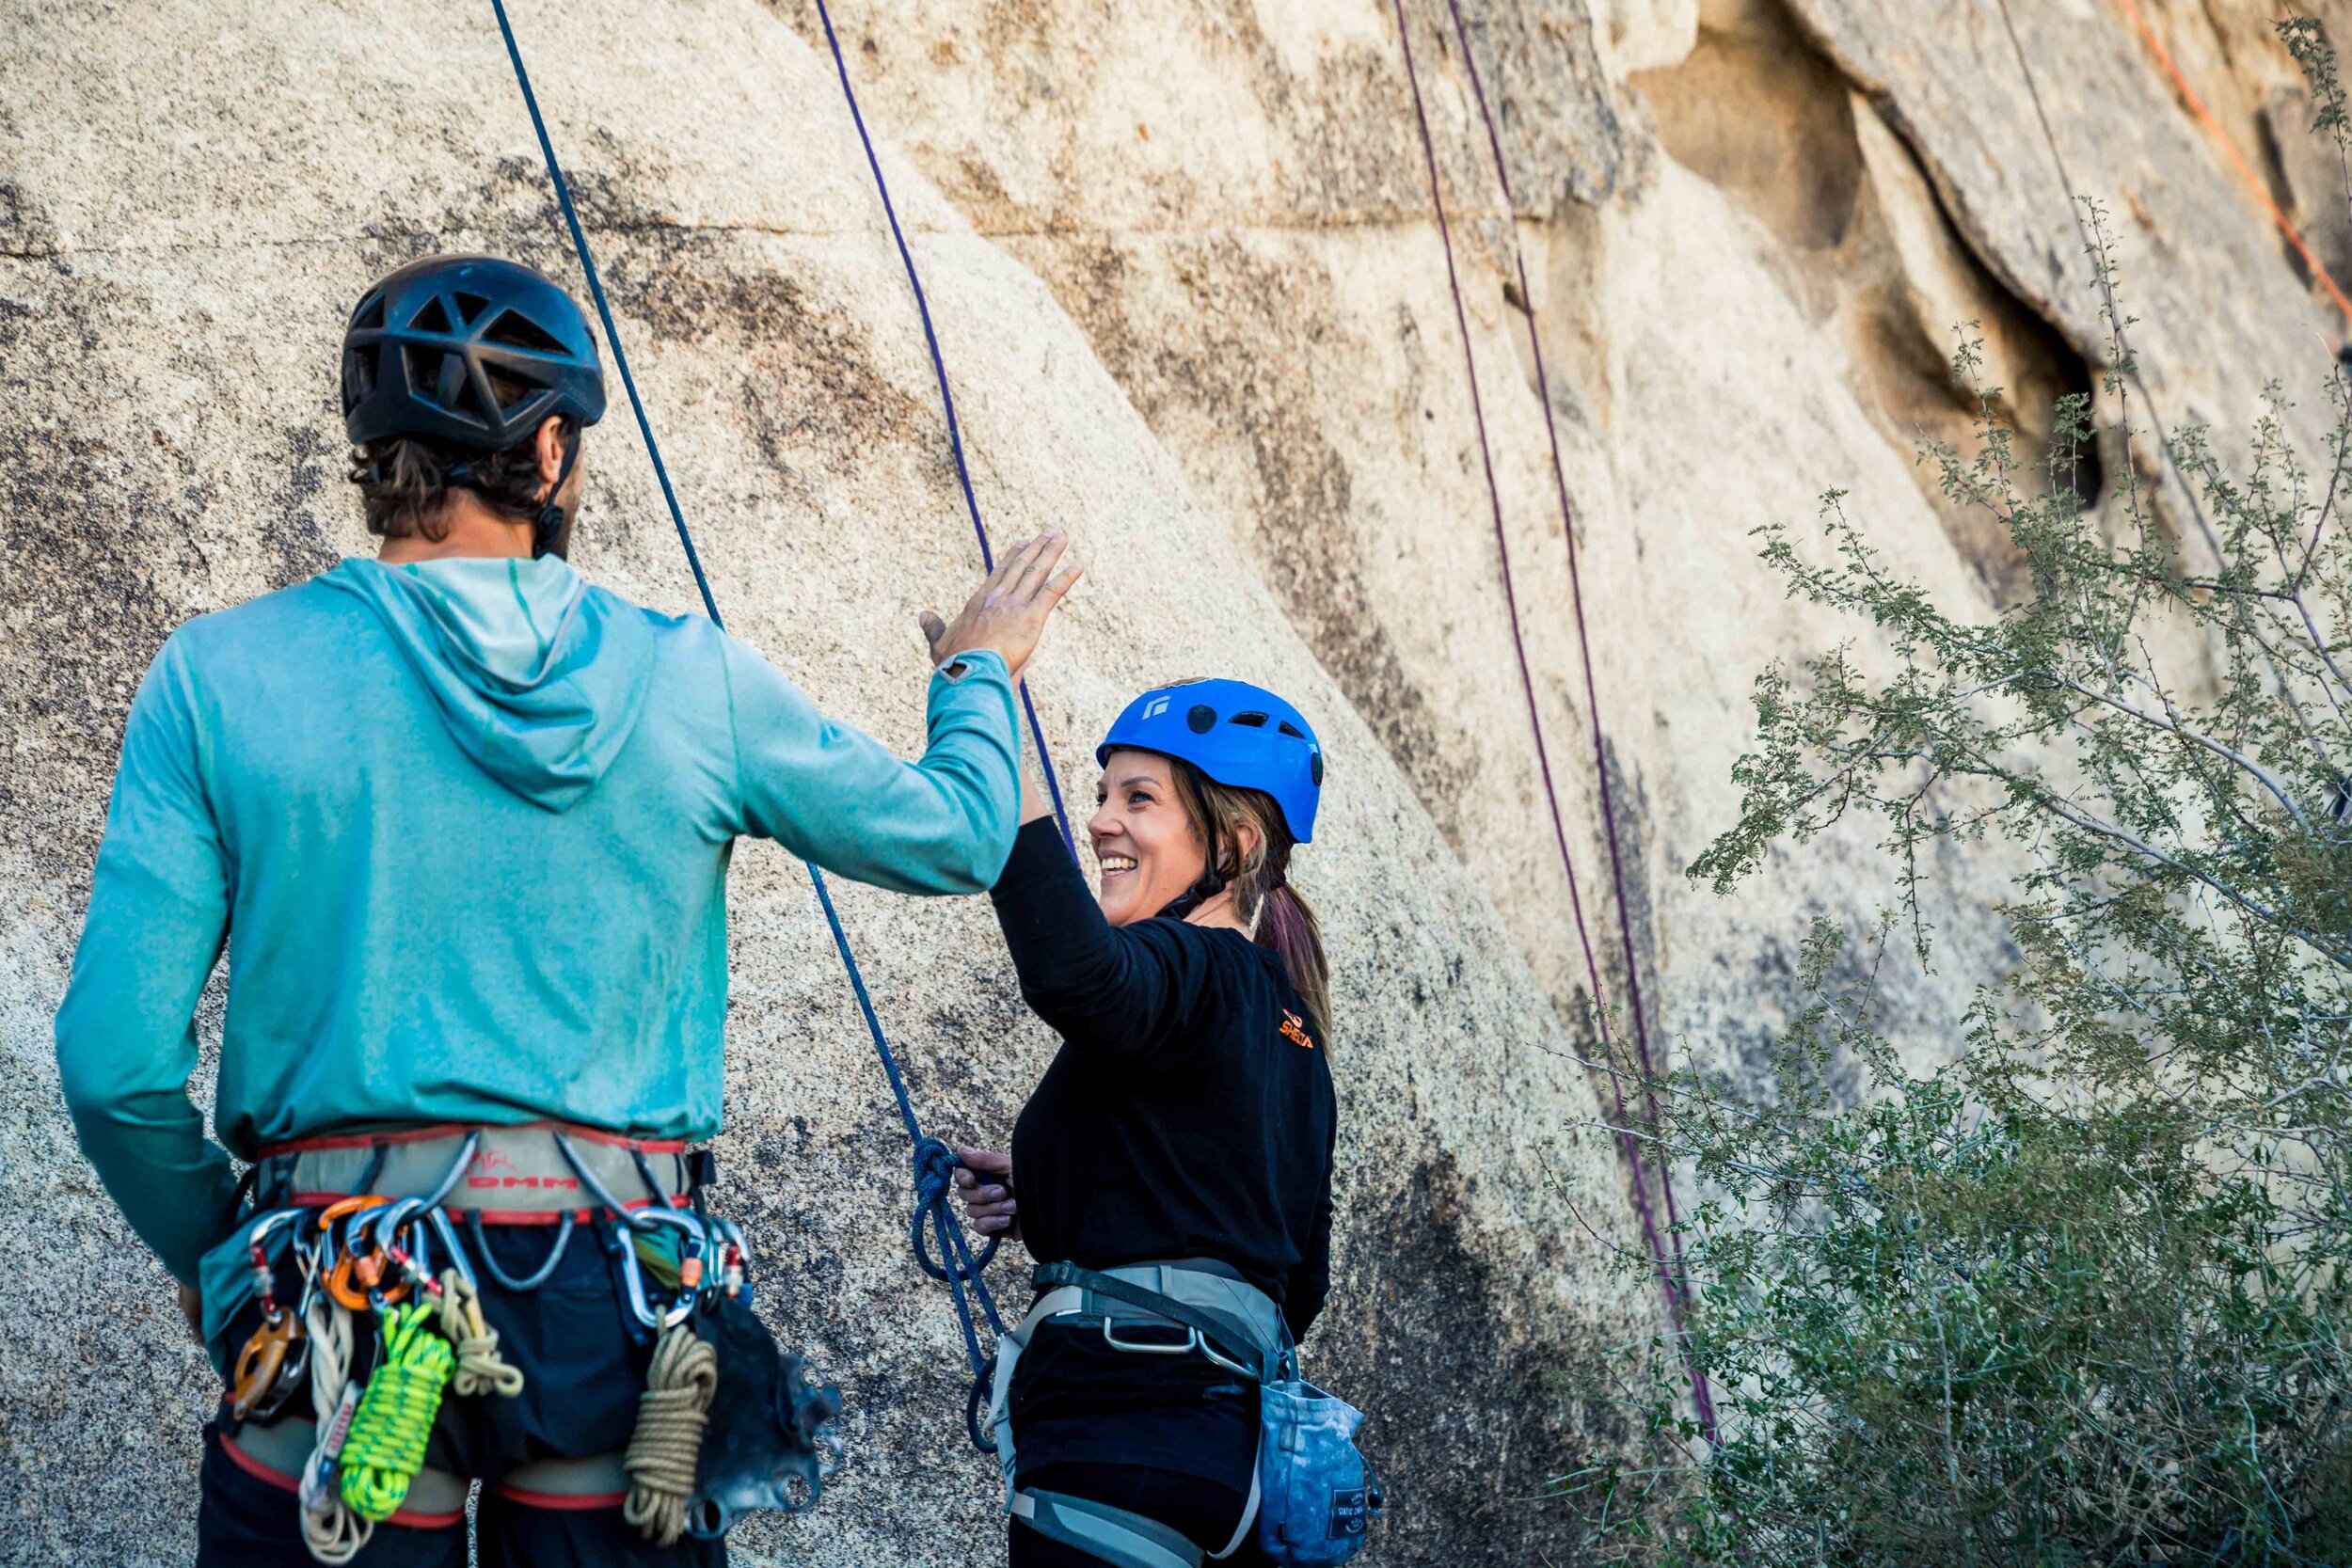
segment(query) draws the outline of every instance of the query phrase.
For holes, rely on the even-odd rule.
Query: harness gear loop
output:
[[[473,1237],[482,1270],[499,1286],[514,1293],[529,1293],[543,1286],[560,1264],[571,1240],[575,1224],[574,1214],[567,1211],[561,1215],[556,1238],[541,1268],[519,1280],[506,1274],[492,1256],[485,1234],[479,1210],[467,1210],[465,1213],[467,1227]]]
[[[499,1333],[487,1325],[480,1307],[478,1287],[454,1266],[442,1273],[439,1328],[454,1349],[454,1372],[451,1387],[460,1398],[487,1393],[511,1398],[519,1395],[525,1386],[525,1373],[501,1358]]]
[[[705,1429],[719,1380],[717,1350],[684,1323],[666,1329],[655,1351],[623,1465],[630,1483],[623,1519],[640,1528],[646,1540],[662,1548],[675,1544],[685,1532]]]
[[[431,1307],[421,1302],[384,1309],[381,1325],[381,1363],[368,1380],[344,1444],[339,1486],[343,1502],[359,1517],[379,1522],[396,1512],[423,1464],[426,1446],[446,1388],[455,1369],[453,1347],[431,1330]]]

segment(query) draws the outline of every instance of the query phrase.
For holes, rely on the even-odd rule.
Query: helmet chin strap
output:
[[[543,558],[550,552],[566,521],[564,514],[558,499],[575,466],[581,443],[580,436],[574,435],[567,444],[555,480],[549,490],[547,502],[541,507],[532,521],[532,559]]]
[[[1213,868],[1206,872],[1187,889],[1159,911],[1156,917],[1184,920],[1208,901],[1225,890],[1229,880]]]
[[[1160,910],[1156,917],[1183,920],[1226,889],[1230,880],[1219,868],[1222,858],[1221,846],[1213,828],[1209,836],[1207,860],[1202,874],[1182,894]]]

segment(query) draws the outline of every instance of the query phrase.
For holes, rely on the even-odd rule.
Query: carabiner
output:
[[[614,1226],[609,1243],[619,1252],[630,1310],[640,1323],[649,1329],[658,1329],[663,1326],[663,1319],[651,1308],[645,1294],[643,1276],[636,1255],[633,1237],[627,1226]]]
[[[427,1211],[428,1220],[432,1227],[439,1236],[449,1255],[451,1264],[470,1290],[479,1293],[479,1281],[469,1258],[445,1210],[437,1206]]]
[[[1115,1321],[1106,1315],[1103,1321],[1103,1337],[1111,1349],[1128,1354],[1165,1355],[1183,1355],[1201,1347],[1202,1339],[1198,1330],[1186,1326],[1186,1339],[1174,1343],[1158,1343],[1120,1339],[1115,1333]]]

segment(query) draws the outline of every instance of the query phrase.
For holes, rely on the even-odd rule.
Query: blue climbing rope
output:
[[[916,1259],[925,1272],[948,1284],[975,1380],[973,1398],[967,1402],[967,1429],[977,1448],[993,1451],[977,1425],[978,1397],[993,1358],[982,1351],[977,1325],[983,1319],[996,1336],[1006,1331],[982,1275],[997,1247],[994,1237],[975,1254],[951,1209],[952,1173],[958,1163],[946,1143],[924,1134],[904,1081],[819,867],[803,862],[914,1148],[913,1164],[915,1197],[911,1231]],[[595,305],[660,485],[710,621],[724,626],[630,369],[600,277],[534,93],[503,0],[491,1],[512,66],[539,143],[557,201],[568,227]],[[964,469],[950,404],[950,427],[960,476]],[[936,1257],[924,1240],[927,1226],[937,1238]],[[968,477],[963,480],[967,502],[971,496]],[[934,364],[940,360],[933,338]]]
[[[916,305],[944,408],[950,448],[961,494],[979,546],[985,570],[993,571],[994,565],[990,539],[980,515],[969,472],[943,355],[923,288],[846,68],[845,60],[825,0],[817,0],[817,8],[845,96]],[[1066,845],[1075,858],[1075,847],[1054,763],[1025,679],[1020,684],[1021,700],[1044,769],[1054,815]]]

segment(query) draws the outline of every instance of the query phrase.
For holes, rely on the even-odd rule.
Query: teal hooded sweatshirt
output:
[[[971,894],[990,887],[1009,853],[1017,814],[1017,736],[1012,691],[1001,658],[970,653],[930,681],[926,752],[908,765],[856,730],[830,721],[766,661],[705,619],[661,617],[593,586],[554,560],[451,560],[394,567],[354,558],[307,582],[183,626],[155,657],[132,706],[85,927],[55,1031],[64,1094],[84,1148],[135,1232],[183,1283],[235,1223],[232,1167],[185,1092],[199,1057],[192,1016],[208,974],[226,945],[229,981],[215,1124],[227,1148],[250,1161],[265,1145],[330,1129],[405,1123],[561,1120],[651,1137],[704,1139],[720,1128],[727,979],[724,886],[734,839],[764,836],[839,875],[910,894]]]

